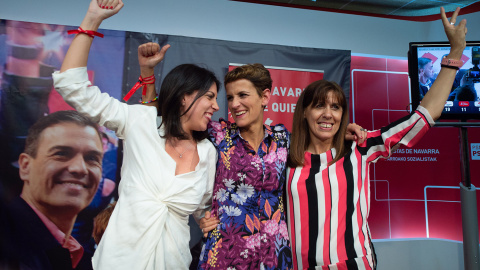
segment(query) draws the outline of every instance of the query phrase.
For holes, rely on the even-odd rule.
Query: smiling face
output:
[[[226,88],[228,107],[234,120],[238,126],[238,127],[248,129],[254,126],[263,126],[263,118],[264,106],[268,105],[269,97],[269,89],[264,90],[262,96],[259,95],[257,90],[253,84],[248,79],[240,79],[229,83],[224,87]]]
[[[311,142],[313,145],[318,144],[325,145],[329,150],[333,145],[333,140],[341,125],[343,112],[343,108],[339,103],[332,91],[328,92],[326,100],[317,104],[312,103],[305,109],[305,118],[308,125]]]
[[[205,131],[208,124],[211,120],[213,113],[219,110],[216,98],[217,98],[217,87],[215,82],[204,95],[199,98],[195,101],[194,100],[198,92],[196,91],[190,95],[186,95],[184,98],[184,105],[182,109],[182,114],[194,101],[193,105],[187,113],[181,117],[182,125],[184,131],[190,134],[194,131]]]
[[[40,134],[35,157],[25,153],[21,154],[19,158],[20,170],[20,176],[24,183],[21,197],[47,216],[53,213],[69,212],[76,214],[88,206],[96,193],[102,174],[102,160],[103,154],[102,143],[96,130],[90,126],[83,126],[73,123],[60,123],[44,129]]]

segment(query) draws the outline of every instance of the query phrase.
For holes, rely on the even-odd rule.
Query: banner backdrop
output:
[[[124,78],[128,78],[124,85],[123,94],[127,93],[138,78],[139,72],[136,49],[140,44],[150,41],[157,42],[161,45],[170,44],[171,48],[167,52],[165,58],[156,70],[156,74],[163,79],[167,72],[180,64],[191,63],[207,68],[216,74],[222,84],[223,78],[228,71],[230,63],[260,63],[266,66],[281,67],[292,69],[322,70],[325,79],[337,82],[344,90],[348,98],[350,91],[350,51],[340,50],[308,48],[227,41],[186,37],[129,32],[126,36],[126,49]],[[218,94],[218,101],[220,110],[215,113],[213,118],[217,119],[221,117],[227,119],[227,106],[225,94],[223,87]],[[140,93],[136,93],[130,102],[135,103],[140,97]],[[161,80],[157,80],[157,90],[160,84]]]
[[[88,64],[89,79],[103,91],[120,100],[137,81],[140,74],[137,57],[137,47],[146,42],[156,42],[162,45],[168,44],[172,46],[168,51],[164,60],[155,70],[157,76],[156,87],[158,92],[162,80],[169,71],[179,64],[192,63],[205,67],[213,71],[221,82],[231,63],[261,63],[266,66],[285,67],[281,70],[271,69],[275,86],[272,90],[272,99],[267,116],[268,121],[283,122],[290,128],[295,102],[303,88],[311,82],[323,78],[335,81],[343,87],[347,97],[349,93],[350,69],[350,51],[306,48],[224,41],[141,33],[99,30],[106,36],[102,39],[96,37],[92,46]],[[52,72],[59,69],[73,36],[67,35],[67,31],[77,27],[42,24],[2,20],[0,24],[0,72],[1,76],[0,99],[0,192],[1,202],[7,202],[21,193],[22,182],[19,176],[17,160],[24,147],[29,127],[44,115],[60,110],[68,110],[72,109],[53,88]],[[95,197],[90,205],[78,215],[72,235],[81,243],[85,250],[82,260],[77,269],[91,269],[90,259],[94,251],[94,242],[91,236],[93,227],[93,219],[115,196],[119,181],[119,169],[121,162],[121,144],[113,132],[102,128],[104,149],[103,176]],[[227,106],[224,89],[220,89],[218,100],[220,108],[213,118],[227,118]],[[196,244],[202,235],[196,224],[192,223],[191,245]],[[130,104],[138,103],[141,94],[139,90],[129,101]]]

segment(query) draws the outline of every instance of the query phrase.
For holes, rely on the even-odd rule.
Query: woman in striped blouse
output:
[[[369,164],[381,158],[386,158],[401,144],[410,147],[420,140],[441,114],[455,77],[457,67],[444,65],[439,75],[419,106],[412,114],[378,130],[368,132],[366,141],[358,143],[344,140],[348,118],[348,104],[343,90],[335,83],[322,80],[309,84],[298,100],[294,117],[287,176],[287,207],[286,211],[295,269],[376,269],[376,260],[367,223],[370,200]],[[454,25],[460,8],[454,12],[449,22],[442,7],[441,15],[446,34],[450,42],[451,50],[448,59],[459,60],[465,47],[466,21],[462,20],[458,25]]]

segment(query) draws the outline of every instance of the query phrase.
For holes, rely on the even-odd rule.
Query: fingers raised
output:
[[[454,52],[454,56],[460,57],[465,47],[465,36],[467,31],[466,26],[466,19],[461,20],[459,24],[455,26],[460,9],[461,8],[457,7],[449,21],[445,12],[445,10],[442,6],[440,10],[443,25],[445,30],[445,33],[450,43],[451,47],[451,52]]]

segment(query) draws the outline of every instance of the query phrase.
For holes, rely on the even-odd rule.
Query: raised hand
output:
[[[160,45],[156,43],[150,42],[140,45],[138,48],[138,59],[141,71],[142,77],[146,77],[152,75],[153,75],[153,71],[154,67],[164,59],[166,51],[171,47],[167,44],[160,49]]]
[[[124,4],[123,4],[122,0],[91,0],[90,5],[87,12],[86,18],[92,19],[97,21],[100,23],[104,20],[114,15],[120,11]]]
[[[466,19],[461,20],[457,25],[455,25],[460,9],[459,7],[455,10],[450,20],[448,20],[443,7],[441,7],[441,16],[444,29],[451,46],[451,53],[457,54],[461,57],[461,55],[466,45],[465,39],[467,31],[466,23]]]
[[[103,20],[112,16],[120,11],[124,4],[123,4],[122,0],[91,0],[88,10],[80,26],[81,29],[88,31],[97,31]],[[73,40],[65,57],[60,70],[62,73],[68,69],[80,67],[85,67],[87,64],[90,47],[92,43],[93,37],[83,34],[77,34]],[[110,7],[109,9],[101,8],[106,6]]]
[[[446,101],[451,91],[452,86],[457,70],[446,66],[447,67],[442,67],[432,86],[421,101],[421,105],[426,109],[427,109],[433,120],[437,120],[441,115]],[[457,19],[460,9],[459,7],[455,10],[450,20],[448,20],[443,7],[440,10],[442,21],[446,35],[450,43],[451,47],[450,53],[446,57],[447,59],[456,60],[460,60],[466,45],[466,41],[465,40],[467,31],[465,18],[456,25]]]

